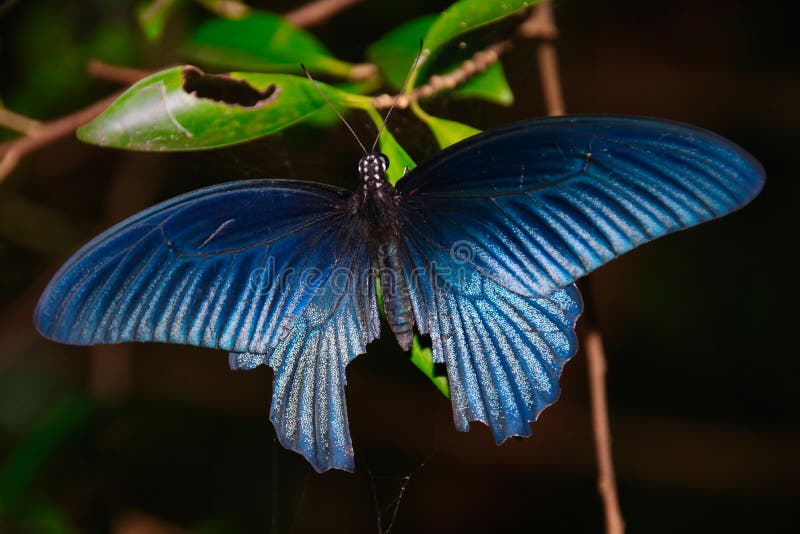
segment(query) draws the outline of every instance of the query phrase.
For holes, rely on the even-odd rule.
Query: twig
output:
[[[41,128],[42,123],[38,121],[22,115],[13,112],[5,108],[0,106],[0,127],[4,127],[26,135],[31,135]]]
[[[87,71],[89,75],[95,78],[125,85],[131,85],[154,73],[154,71],[110,64],[101,60],[93,59],[87,63]]]
[[[558,66],[557,52],[553,41],[558,35],[550,2],[546,0],[535,6],[529,19],[520,26],[520,33],[527,37],[541,39],[536,48],[537,58],[541,79],[542,89],[548,115],[553,116],[564,115],[565,109]]]
[[[24,156],[72,133],[80,126],[88,122],[104,110],[118,97],[120,93],[115,93],[71,114],[44,124],[33,134],[0,144],[0,182],[4,179]]]
[[[80,126],[90,121],[105,109],[120,95],[119,91],[67,116],[35,126],[30,118],[15,116],[29,121],[25,127],[31,127],[26,136],[0,144],[0,183],[10,174],[23,157],[56,141],[70,135]],[[340,11],[361,0],[318,0],[290,12],[286,16],[295,26],[302,27],[318,24]],[[92,61],[87,66],[90,75],[103,79],[130,85],[152,73],[148,71],[117,66],[98,61]],[[1,5],[5,9],[13,5],[13,1]],[[17,125],[23,124],[17,121]]]
[[[246,4],[239,0],[198,0],[202,5],[214,13],[222,17],[237,19],[245,16],[249,13],[250,9]]]
[[[417,87],[409,94],[398,95],[382,94],[372,98],[372,105],[377,109],[385,109],[391,107],[396,100],[395,108],[404,109],[423,98],[429,98],[443,91],[453,89],[475,75],[485,71],[488,67],[497,62],[502,54],[511,49],[513,45],[512,40],[505,40],[491,45],[475,54],[469,59],[464,61],[457,69],[442,75],[432,75],[426,84]]]
[[[445,90],[452,90],[474,76],[484,71],[499,60],[502,55],[513,48],[514,43],[511,38],[490,45],[463,62],[457,69],[442,75],[432,75],[426,84],[416,87],[410,94],[397,97],[396,108],[405,109],[413,103],[425,98],[429,98]],[[563,100],[560,96],[560,90],[557,66],[557,59],[554,46],[545,42],[557,39],[558,31],[553,22],[552,13],[546,1],[541,6],[549,8],[545,10],[535,9],[532,13],[517,29],[517,36],[528,39],[537,39],[542,41],[542,45],[546,44],[545,52],[541,52],[542,46],[537,48],[541,65],[546,65],[548,72],[554,72],[555,76],[548,78],[548,83],[555,85],[544,93],[555,95],[547,98],[548,106],[551,102],[559,112],[553,114],[563,114]],[[397,95],[383,94],[373,98],[372,103],[376,109],[385,109],[391,107]],[[541,62],[544,56],[545,63]]]
[[[0,182],[10,173],[24,156],[70,134],[79,126],[88,122],[105,109],[117,97],[117,93],[63,118],[43,124],[35,130],[35,135],[0,144]],[[397,107],[402,109],[417,101],[454,88],[498,61],[501,55],[513,47],[513,42],[509,39],[491,45],[475,54],[450,73],[432,76],[426,84],[418,87],[409,95],[402,95],[397,102]],[[560,96],[555,49],[544,41],[553,39],[557,34],[547,2],[542,2],[533,12],[533,16],[519,27],[518,36],[544,40],[539,46],[548,45],[551,51],[539,52],[540,65],[549,64],[548,71],[555,71],[555,77],[542,78],[555,81],[549,92],[545,88],[545,94],[557,95],[560,105],[558,114],[563,114],[563,101]],[[286,14],[285,18],[300,28],[318,24],[340,11],[362,0],[316,0]],[[88,73],[97,78],[129,85],[137,82],[153,72],[145,70],[113,65],[94,59],[87,66]],[[372,102],[376,109],[385,109],[392,105],[396,95],[385,94],[375,97]],[[365,64],[354,70],[360,76],[374,73],[375,65]]]
[[[315,0],[304,5],[285,14],[284,17],[290,23],[298,27],[309,27],[321,24],[339,12],[361,2],[363,0]]]
[[[145,8],[139,15],[139,20],[151,20],[158,17],[159,12],[163,12],[166,8],[168,10],[175,0],[155,0],[145,7]]]
[[[598,490],[603,501],[605,514],[606,532],[610,534],[620,534],[624,532],[624,523],[619,505],[611,447],[611,437],[608,412],[606,386],[606,360],[604,352],[602,337],[599,329],[592,327],[585,339],[585,350],[587,357],[591,403],[592,420],[594,432],[595,449],[598,468]]]
[[[624,523],[619,505],[611,447],[611,437],[608,412],[606,388],[606,361],[601,334],[594,321],[594,308],[587,298],[586,313],[590,322],[588,333],[585,338],[585,346],[591,403],[592,421],[598,470],[598,491],[603,501],[606,532],[610,534],[622,534],[624,530]],[[546,0],[535,6],[529,19],[521,27],[521,31],[531,35],[537,34],[550,37],[540,41],[537,46],[537,59],[547,113],[551,116],[564,115],[565,109],[558,66],[557,53],[553,40],[558,34],[550,2]]]

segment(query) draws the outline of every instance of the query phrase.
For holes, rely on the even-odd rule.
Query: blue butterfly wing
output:
[[[345,366],[356,356],[365,352],[368,343],[379,336],[380,327],[375,288],[375,280],[366,243],[355,225],[351,225],[342,237],[347,252],[337,257],[333,272],[287,335],[271,354],[269,364],[276,370],[270,419],[276,427],[281,445],[304,455],[318,472],[333,468],[354,471],[353,449],[349,433],[345,401]]]
[[[481,273],[517,293],[533,296],[547,296],[623,253],[654,238],[724,215],[744,205],[757,195],[766,179],[763,168],[751,155],[727,139],[692,126],[660,120],[603,116],[545,118],[483,133],[451,147],[405,176],[397,183],[406,207],[403,228],[414,228],[432,248],[443,250],[467,249],[468,261]]]
[[[34,317],[36,326],[45,337],[65,343],[86,344],[150,341],[190,344],[241,352],[263,353],[273,346],[292,319],[299,316],[313,293],[315,281],[307,282],[302,275],[309,267],[328,271],[338,247],[336,228],[347,216],[338,208],[350,193],[339,189],[308,183],[284,181],[248,181],[229,183],[185,194],[143,211],[98,236],[73,255],[53,278],[39,301]]]
[[[546,296],[533,298],[515,292],[485,276],[460,257],[431,245],[427,237],[412,227],[406,227],[402,268],[406,278],[418,329],[431,337],[434,362],[446,364],[455,424],[459,431],[468,431],[470,421],[481,421],[490,427],[498,444],[511,436],[526,436],[531,433],[530,422],[534,422],[543,409],[557,400],[559,392],[559,380],[563,366],[577,351],[575,324],[582,310],[582,301],[575,284]]]
[[[282,444],[305,455],[319,471],[332,467],[352,469],[352,452],[344,403],[344,367],[378,335],[379,324],[374,285],[359,222],[345,208],[352,193],[341,189],[306,182],[261,180],[229,183],[189,193],[148,209],[111,228],[83,247],[59,270],[44,292],[35,311],[35,326],[45,337],[70,344],[86,344],[151,341],[189,344],[229,350],[232,368],[251,368],[266,362],[276,370],[271,416]]]

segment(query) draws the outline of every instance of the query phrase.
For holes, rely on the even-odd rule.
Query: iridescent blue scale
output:
[[[413,328],[432,338],[434,361],[446,364],[456,427],[463,431],[476,419],[490,426],[497,441],[530,434],[530,423],[557,398],[560,370],[576,349],[575,324],[581,312],[581,298],[573,282],[611,259],[654,238],[724,215],[748,203],[763,187],[764,170],[752,156],[725,138],[691,126],[659,120],[597,116],[539,119],[477,135],[448,149],[407,174],[393,189],[384,176],[389,161],[382,154],[369,154],[359,162],[360,184],[356,192],[319,184],[284,180],[233,182],[185,194],[129,218],[88,243],[59,270],[43,294],[35,313],[35,325],[44,336],[62,342],[82,345],[139,341],[191,344],[228,350],[233,369],[251,369],[265,363],[275,370],[271,417],[282,445],[303,454],[319,472],[332,468],[354,469],[345,402],[345,366],[381,333],[375,281],[379,277],[388,324],[404,349],[410,345]]]

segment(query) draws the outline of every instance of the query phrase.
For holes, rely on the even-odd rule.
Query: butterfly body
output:
[[[408,288],[402,269],[399,255],[401,239],[400,211],[402,207],[402,199],[400,193],[389,183],[386,173],[389,162],[385,155],[377,153],[370,153],[361,158],[358,166],[360,187],[353,197],[353,211],[360,218],[373,262],[378,273],[386,318],[401,347],[408,351],[412,343],[414,321],[411,301],[408,297]]]
[[[373,250],[384,244],[400,240],[399,213],[401,200],[399,192],[389,183],[386,173],[388,166],[388,160],[385,155],[373,153],[362,157],[358,165],[359,179],[359,186],[351,201],[351,211],[358,216],[364,227],[365,237]]]
[[[751,155],[727,139],[690,125],[644,118],[601,116],[568,116],[524,122],[474,136],[451,147],[406,174],[393,188],[385,176],[389,161],[381,154],[367,154],[359,163],[359,186],[353,191],[316,183],[285,180],[259,180],[225,183],[177,197],[130,217],[87,243],[55,274],[38,303],[33,322],[45,338],[81,345],[143,341],[189,344],[227,350],[234,370],[269,365],[275,371],[270,416],[282,445],[304,455],[317,471],[355,468],[345,404],[345,367],[380,335],[378,281],[387,322],[403,348],[410,347],[414,329],[431,338],[433,362],[446,366],[455,425],[464,432],[474,420],[489,425],[497,442],[531,433],[530,423],[558,397],[560,371],[577,350],[575,325],[583,306],[574,281],[632,248],[672,232],[725,215],[751,201],[764,186],[764,169]]]

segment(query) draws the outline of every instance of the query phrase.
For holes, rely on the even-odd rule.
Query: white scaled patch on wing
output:
[[[380,334],[375,289],[375,282],[364,254],[359,253],[347,263],[338,265],[350,269],[350,283],[345,287],[331,278],[324,283],[301,317],[296,320],[288,333],[270,355],[268,363],[275,371],[270,419],[275,426],[278,438],[282,445],[303,455],[319,473],[332,468],[354,471],[354,456],[345,401],[345,367],[352,359],[366,351],[366,345]]]

